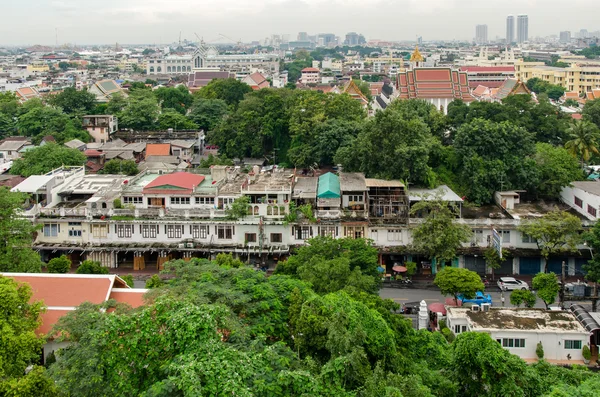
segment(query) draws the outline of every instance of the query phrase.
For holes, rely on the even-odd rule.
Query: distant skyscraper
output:
[[[560,43],[566,44],[570,43],[571,39],[571,32],[569,31],[561,31],[560,34]]]
[[[308,33],[306,32],[299,32],[297,38],[298,41],[308,41]]]
[[[581,29],[579,34],[579,38],[587,38],[589,37],[589,33],[587,29]]]
[[[349,32],[351,33],[347,33],[344,42],[344,44],[350,46],[354,46],[361,45],[366,43],[365,37],[361,34],[360,34],[353,32]]]
[[[528,41],[528,16],[526,15],[518,15],[517,18],[517,41],[520,45],[521,44]]]
[[[477,25],[476,27],[476,31],[475,42],[478,44],[487,44],[488,42],[488,26],[486,25]]]
[[[422,36],[419,36],[417,40],[418,45],[421,46],[423,45],[423,40]]]
[[[509,15],[506,20],[506,43],[509,44],[513,43],[515,40],[514,34],[515,30],[514,17],[515,16]]]

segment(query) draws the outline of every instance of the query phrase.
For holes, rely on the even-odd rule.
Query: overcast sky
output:
[[[591,31],[600,30],[597,0],[279,0],[0,0],[2,15],[0,26],[0,45],[55,44],[55,29],[58,29],[58,42],[80,44],[127,43],[170,43],[178,40],[180,30],[184,39],[195,40],[194,32],[209,42],[222,43],[227,41],[219,38],[219,34],[246,41],[261,40],[272,34],[288,34],[294,40],[300,30],[311,34],[332,32],[343,37],[347,32],[354,31],[364,34],[367,39],[412,40],[421,35],[424,40],[437,39],[473,39],[476,24],[487,24],[489,39],[505,37],[505,20],[507,15],[529,14],[529,37],[557,34],[562,30],[579,31],[582,27]]]

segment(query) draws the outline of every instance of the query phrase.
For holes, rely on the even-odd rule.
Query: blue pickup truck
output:
[[[466,304],[475,304],[480,305],[484,303],[489,303],[491,306],[492,302],[492,298],[490,294],[484,295],[484,293],[480,291],[477,291],[475,297],[471,299],[463,297],[465,296],[461,294],[458,295],[458,299],[462,301],[463,306]]]

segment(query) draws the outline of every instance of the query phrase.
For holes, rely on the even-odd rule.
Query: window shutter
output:
[[[235,226],[232,226],[232,236],[235,235]]]
[[[339,235],[339,227],[336,226],[335,229],[335,236],[338,237]]]
[[[313,227],[311,226],[309,226],[310,234],[311,238],[313,235]]]
[[[140,235],[142,232],[142,226],[140,223],[139,228]]]
[[[114,232],[117,233],[117,226],[115,223],[114,228]]]
[[[215,234],[218,234],[217,225],[214,226],[215,232]]]

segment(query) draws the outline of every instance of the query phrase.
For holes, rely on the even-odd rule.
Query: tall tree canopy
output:
[[[225,101],[231,108],[235,109],[239,103],[243,99],[246,94],[252,92],[252,88],[248,85],[230,77],[229,79],[215,79],[194,94],[197,96],[206,99],[219,99]]]
[[[25,152],[20,159],[15,160],[10,172],[15,175],[21,175],[27,177],[33,175],[37,175],[44,174],[54,169],[64,166],[82,166],[86,160],[86,156],[80,150],[68,148],[51,142],[44,145],[32,149]]]

